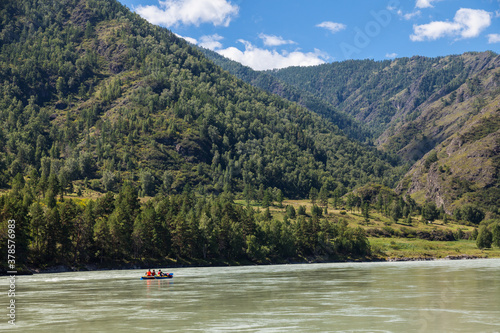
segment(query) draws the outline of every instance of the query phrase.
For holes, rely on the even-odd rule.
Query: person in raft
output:
[[[146,274],[147,276],[151,276],[152,274],[150,268]]]
[[[161,270],[161,268],[158,272],[158,274],[161,278],[163,275],[163,274]]]
[[[153,276],[157,275],[156,274],[154,269],[153,268],[152,275]]]

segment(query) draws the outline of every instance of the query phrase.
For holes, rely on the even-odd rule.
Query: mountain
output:
[[[256,189],[262,186],[280,189],[289,197],[306,197],[312,187],[319,189],[326,183],[331,191],[340,186],[352,188],[370,181],[393,185],[401,175],[395,159],[350,139],[332,122],[296,104],[251,86],[217,67],[200,52],[166,29],[151,25],[115,1],[92,0],[2,2],[1,15],[0,93],[1,147],[0,186],[10,187],[16,174],[47,180],[55,176],[63,192],[71,192],[75,186],[102,191],[116,191],[125,180],[141,188],[141,195],[181,192],[185,186],[192,186],[202,193],[241,192],[246,185]]]
[[[226,58],[211,50],[200,47],[200,51],[202,52],[217,65],[239,78],[256,87],[280,96],[290,101],[295,102],[324,117],[339,127],[347,136],[362,142],[369,141],[374,137],[371,128],[350,115],[340,110],[324,99],[318,97],[313,93],[286,83],[267,72],[263,71],[256,71],[235,61]]]
[[[76,268],[91,263],[105,266],[162,263],[184,263],[273,262],[319,255],[348,258],[370,255],[370,247],[364,231],[336,221],[320,220],[326,210],[314,204],[310,215],[290,208],[286,216],[273,217],[268,209],[260,212],[249,205],[257,200],[268,208],[274,202],[282,203],[285,198],[303,198],[319,194],[323,203],[332,194],[338,199],[349,190],[371,182],[394,186],[406,170],[395,157],[352,139],[329,120],[295,103],[251,86],[218,67],[199,51],[166,29],[150,24],[114,0],[27,0],[0,2],[0,185],[0,252],[11,253],[11,236],[15,230],[16,265],[28,264],[37,267],[62,264]],[[234,202],[236,196],[249,202],[246,207]],[[9,270],[5,261],[0,267],[0,273]]]
[[[408,169],[392,151],[411,161],[425,154],[424,159],[417,162],[396,189],[402,194],[407,193],[420,200],[442,201],[446,211],[468,202],[457,213],[476,223],[484,217],[484,209],[494,210],[498,203],[498,55],[474,54],[438,59],[414,58],[388,62],[349,62],[330,65],[338,71],[334,79],[346,86],[333,87],[324,79],[325,95],[305,92],[279,76],[279,70],[255,78],[283,91],[288,100],[242,81],[213,63],[201,52],[166,29],[150,24],[114,0],[29,0],[0,2],[0,215],[0,251],[6,253],[15,228],[16,262],[39,266],[62,264],[75,267],[88,264],[125,263],[184,263],[273,262],[319,255],[337,259],[369,256],[371,251],[364,229],[351,227],[346,220],[325,214],[329,196],[342,206],[342,196],[354,188],[363,190],[345,196],[347,208],[361,207],[367,220],[371,204],[397,220],[405,213],[407,218],[420,207],[406,197],[394,195],[392,191]],[[320,206],[313,204],[307,213],[305,207],[280,207],[284,197],[319,199]],[[404,136],[412,123],[423,135]],[[234,202],[234,197],[247,199],[247,207]],[[375,140],[384,151],[362,142]],[[257,201],[265,208],[260,212],[251,205]],[[338,91],[336,99],[327,100],[330,91]],[[311,69],[310,85],[319,76]],[[268,209],[276,201],[279,212]],[[441,125],[440,137],[432,132]]]
[[[451,213],[469,205],[497,213],[500,201],[500,190],[498,176],[500,143],[498,139],[500,131],[498,124],[500,97],[500,56],[492,52],[482,52],[436,58],[413,57],[380,62],[368,61],[351,61],[324,65],[308,68],[290,68],[269,72],[281,80],[314,93],[340,109],[377,129],[379,134],[374,140],[379,148],[397,154],[411,163],[417,162],[399,184],[398,189],[401,194],[411,194],[420,204],[429,201]]]
[[[433,142],[433,149],[417,162],[400,183],[397,190],[411,194],[417,198],[426,198],[445,208],[449,213],[461,210],[469,205],[480,207],[488,211],[499,212],[500,202],[500,182],[499,178],[500,160],[500,57],[496,56],[486,64],[481,71],[452,92],[433,102],[428,102],[421,115],[413,122],[403,126],[389,139],[394,141],[399,137],[407,136],[415,128],[422,128],[410,142],[401,151],[411,151],[416,146],[422,145],[422,141]]]
[[[462,55],[433,58],[420,57],[402,58],[389,61],[355,60],[309,67],[292,67],[267,72],[282,81],[305,90],[326,101],[348,114],[376,129],[375,137],[377,145],[387,150],[396,152],[407,160],[416,161],[434,146],[435,142],[420,142],[420,150],[407,147],[415,136],[408,136],[408,129],[415,132],[414,128],[422,129],[426,120],[422,117],[434,102],[448,95],[455,98],[463,84],[473,87],[478,85],[478,75],[484,75],[484,71],[495,72],[498,67],[498,55],[492,52],[468,53]],[[472,87],[457,98],[466,100],[479,92]],[[439,141],[441,137],[433,136]],[[414,122],[418,117],[420,122]]]
[[[499,133],[497,127],[500,66],[500,57],[492,52],[475,53],[435,58],[417,57],[396,59],[392,61],[353,60],[309,67],[291,67],[273,71],[256,72],[209,52],[203,52],[225,69],[254,85],[300,103],[305,100],[315,103],[303,103],[311,110],[328,118],[347,133],[357,132],[354,128],[372,128],[370,132],[360,131],[362,137],[374,142],[381,150],[398,155],[414,166],[399,184],[398,189],[401,194],[411,194],[421,203],[431,201],[445,208],[449,213],[466,204],[478,205],[489,211],[495,211],[498,206],[498,142],[493,138]],[[446,168],[448,174],[441,174],[442,181],[438,183],[433,174],[429,174],[427,153],[441,156],[448,155],[448,164],[436,164],[436,168]],[[466,143],[467,155],[463,151],[449,146],[461,141],[456,137],[479,138]],[[347,122],[339,115],[350,115],[355,121]],[[466,161],[466,156],[474,156],[474,162]],[[449,172],[453,164],[453,177]]]

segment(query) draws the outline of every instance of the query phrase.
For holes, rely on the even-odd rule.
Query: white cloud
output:
[[[415,7],[418,8],[431,8],[433,7],[432,2],[443,1],[441,0],[417,0],[416,3]]]
[[[402,10],[398,10],[397,13],[398,15],[406,20],[409,20],[413,18],[414,17],[421,15],[421,11],[419,10],[412,12],[404,14]]]
[[[203,23],[211,23],[215,26],[219,25],[228,26],[232,18],[238,14],[239,7],[225,0],[159,0],[159,5],[138,6],[134,9],[139,15],[154,24],[163,25],[167,27],[175,26],[179,24],[190,25],[194,25],[198,26]]]
[[[495,11],[495,18],[500,18],[500,10],[496,10],[498,11]]]
[[[491,44],[496,43],[500,43],[500,34],[491,34],[487,35],[488,39],[488,43]]]
[[[316,25],[316,27],[319,27],[324,28],[328,30],[332,33],[335,33],[340,31],[346,29],[347,26],[345,24],[328,21],[326,21]]]
[[[456,13],[453,22],[445,21],[434,21],[427,24],[413,26],[414,33],[409,37],[413,41],[435,40],[446,36],[460,38],[471,38],[476,37],[486,28],[491,25],[491,13],[483,10],[478,10],[465,8],[461,8]]]
[[[269,35],[267,35],[263,33],[259,34],[259,38],[261,38],[266,46],[278,46],[288,44],[296,44],[294,41],[290,40],[284,40],[281,36]]]
[[[219,41],[225,38],[217,34],[212,34],[214,35],[207,35],[200,37],[200,41],[198,45],[205,48],[212,50],[222,48],[222,44]]]
[[[197,45],[198,43],[198,41],[194,38],[182,36],[176,33],[174,33],[177,37],[181,38],[192,44]]]
[[[397,53],[387,53],[385,56],[386,58],[393,59],[397,57]]]
[[[454,35],[458,33],[461,27],[458,23],[454,23],[437,21],[422,25],[413,25],[414,34],[410,35],[410,39],[413,41],[433,40],[444,37],[448,35]]]
[[[483,30],[491,25],[491,13],[484,10],[478,10],[462,8],[456,12],[454,20],[465,28],[461,32],[461,38],[468,38],[477,37]]]
[[[245,50],[242,51],[234,47],[230,47],[225,49],[217,50],[218,53],[228,58],[250,67],[256,70],[262,70],[283,68],[293,66],[310,66],[325,63],[325,60],[329,59],[329,56],[319,50],[315,49],[315,51],[306,53],[298,51],[290,52],[278,52],[275,50],[270,51],[270,50],[258,48],[253,45],[249,42],[244,40],[238,40],[245,45]]]
[[[199,42],[197,39],[189,37],[182,36],[178,34],[174,34],[177,36],[184,39],[190,43],[196,45],[212,50],[214,50],[222,48],[222,43],[218,42],[223,39],[225,38],[217,34],[201,36]]]

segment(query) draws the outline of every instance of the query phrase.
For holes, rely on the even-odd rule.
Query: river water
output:
[[[172,280],[139,280],[145,270],[123,270],[45,274],[18,277],[16,281],[16,327],[9,326],[7,315],[0,323],[0,330],[49,332],[136,332],[150,330],[176,332],[440,332],[500,332],[500,259],[483,259],[479,260],[376,263],[346,263],[197,268],[178,268],[164,271],[175,272]],[[1,276],[2,303],[8,306],[8,279]]]

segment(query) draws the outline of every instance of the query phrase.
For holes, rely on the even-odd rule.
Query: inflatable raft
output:
[[[162,279],[169,279],[173,278],[173,273],[167,273],[160,276],[161,275],[151,276],[143,276],[142,275],[141,280],[145,280]]]

